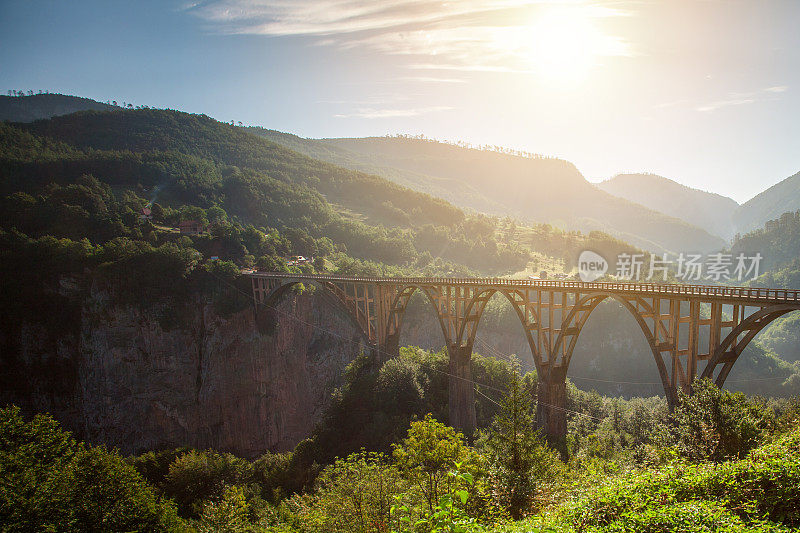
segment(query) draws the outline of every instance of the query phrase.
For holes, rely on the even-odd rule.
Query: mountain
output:
[[[345,138],[335,139],[305,139],[270,130],[254,129],[259,135],[305,154],[354,169],[369,171],[385,178],[448,200],[458,206],[497,215],[515,217],[528,222],[548,223],[565,229],[585,231],[600,230],[616,236],[642,248],[655,251],[691,249],[701,251],[711,251],[724,247],[724,241],[703,229],[600,190],[585,179],[572,163],[554,158],[524,156],[487,150],[481,150],[421,139],[402,137]]]
[[[91,99],[59,94],[38,94],[29,96],[0,96],[0,121],[19,122],[31,122],[36,120],[74,113],[79,111],[94,110],[101,111],[119,109],[118,107],[96,101]]]
[[[327,308],[320,292],[304,290],[270,309],[253,311],[250,281],[240,275],[242,268],[285,269],[346,275],[502,275],[526,269],[556,271],[582,250],[593,249],[612,259],[620,252],[635,253],[634,247],[599,232],[586,235],[464,212],[446,201],[393,183],[383,178],[313,159],[232,125],[174,110],[85,111],[30,123],[0,122],[0,393],[0,402],[50,411],[78,434],[129,452],[166,446],[218,447],[249,456],[268,446],[284,450],[319,422],[323,403],[342,382],[345,366],[358,355],[360,340],[348,321]],[[576,376],[619,393],[659,394],[650,349],[634,319],[611,300],[587,324],[571,367]],[[496,294],[479,329],[478,340],[530,358],[525,332],[508,300]],[[789,390],[771,379],[793,373],[787,365],[749,347],[734,371],[740,383],[771,385],[777,394]],[[418,301],[422,318],[415,321],[411,307],[402,343],[442,347],[441,331],[426,302]],[[185,220],[209,222],[209,230],[194,236],[174,229]],[[287,267],[286,256],[315,256],[311,264]],[[414,335],[414,322],[429,328]],[[644,382],[623,389],[625,380]],[[625,206],[630,203],[602,193]]]
[[[514,221],[468,214],[448,202],[375,176],[312,159],[239,128],[213,120],[207,116],[155,109],[117,110],[109,112],[86,111],[25,124],[0,123],[0,197],[22,192],[35,198],[51,183],[68,186],[85,176],[92,176],[122,195],[129,191],[171,208],[187,205],[203,209],[220,207],[241,223],[288,232],[300,255],[316,255],[313,250],[335,248],[353,258],[397,265],[406,273],[435,274],[508,274],[544,268],[551,272],[569,271],[582,250],[590,248],[612,259],[622,252],[635,253],[635,247],[601,232],[583,235],[546,226],[525,226]],[[59,224],[57,236],[78,237],[66,224]],[[29,212],[21,197],[13,197],[14,210]]]
[[[797,211],[800,207],[800,171],[762,192],[740,206],[734,214],[734,220],[737,232],[744,234],[764,226],[767,221],[778,219],[785,213]]]
[[[248,130],[267,138],[271,141],[318,160],[327,161],[343,167],[381,176],[401,185],[442,198],[460,207],[485,213],[499,215],[506,215],[509,209],[501,203],[488,198],[473,186],[458,179],[433,175],[424,169],[419,171],[388,166],[379,154],[362,153],[338,146],[331,139],[323,140],[302,138],[296,135],[257,127],[249,127]]]
[[[737,237],[732,244],[731,253],[735,256],[741,253],[752,256],[759,252],[762,257],[760,268],[760,272],[773,271],[773,276],[778,271],[792,266],[791,270],[798,270],[797,263],[800,257],[800,211],[783,213],[778,219],[767,221],[763,227]],[[773,277],[769,286],[787,286]],[[787,288],[797,288],[795,285]]]
[[[734,236],[733,212],[740,206],[733,199],[717,194],[691,188],[664,177],[652,174],[620,174],[599,184],[599,188],[611,194],[631,201],[705,229],[713,234],[728,240]]]

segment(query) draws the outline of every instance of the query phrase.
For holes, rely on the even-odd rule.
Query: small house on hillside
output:
[[[205,227],[201,222],[194,220],[188,220],[179,222],[179,229],[181,235],[199,235],[205,231]]]
[[[287,265],[292,266],[303,264],[307,264],[312,262],[312,258],[307,258],[303,256],[293,256],[286,260]]]
[[[148,207],[144,207],[140,209],[139,218],[142,220],[151,220],[152,218],[152,212],[150,208]]]

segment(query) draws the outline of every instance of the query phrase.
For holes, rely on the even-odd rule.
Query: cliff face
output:
[[[71,334],[54,339],[29,324],[12,333],[17,337],[7,344],[17,345],[16,364],[21,379],[29,379],[25,392],[4,392],[0,397],[5,402],[15,402],[32,411],[48,411],[79,437],[93,443],[103,443],[127,453],[166,447],[186,446],[224,450],[251,457],[268,450],[288,450],[310,434],[335,387],[341,384],[346,365],[360,352],[360,338],[347,321],[309,295],[294,295],[285,299],[275,310],[259,310],[257,314],[250,308],[222,318],[212,305],[198,301],[181,303],[177,309],[166,306],[158,313],[109,304],[105,294],[95,291],[83,306],[79,328]],[[42,375],[41,366],[53,359],[72,363]],[[163,327],[157,317],[174,315],[182,317],[177,327]]]

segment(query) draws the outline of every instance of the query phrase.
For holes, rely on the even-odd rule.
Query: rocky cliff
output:
[[[55,335],[35,323],[23,323],[19,328],[4,332],[4,369],[13,365],[17,386],[6,388],[0,395],[2,402],[15,402],[29,411],[50,412],[80,438],[118,448],[126,454],[166,447],[186,446],[224,450],[251,457],[268,450],[287,450],[310,434],[334,388],[340,385],[345,367],[361,350],[360,338],[347,321],[316,301],[313,295],[291,295],[273,309],[255,311],[251,306],[223,317],[204,299],[163,306],[156,312],[112,303],[105,292],[94,290],[82,306],[79,322],[71,330]],[[181,318],[176,323],[163,320],[164,316]]]

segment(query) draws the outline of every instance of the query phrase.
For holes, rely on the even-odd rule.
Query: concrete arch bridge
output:
[[[440,324],[449,355],[449,416],[451,425],[469,434],[475,430],[474,386],[471,380],[470,359],[478,325],[488,300],[497,293],[508,299],[522,324],[539,377],[537,411],[537,421],[550,437],[566,435],[566,379],[571,357],[582,329],[597,306],[606,299],[614,299],[635,318],[650,347],[670,407],[675,405],[679,388],[690,393],[690,385],[697,376],[712,379],[721,387],[742,351],[757,333],[778,317],[800,308],[800,291],[777,289],[714,286],[500,279],[496,278],[371,278],[260,272],[251,274],[254,304],[271,306],[291,287],[300,283],[316,286],[327,300],[349,318],[378,357],[388,358],[398,354],[400,333],[406,308],[413,294],[420,291],[432,307]]]

